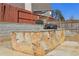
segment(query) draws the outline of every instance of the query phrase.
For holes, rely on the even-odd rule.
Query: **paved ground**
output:
[[[79,56],[79,43],[78,42],[70,41],[65,41],[65,42],[61,44],[61,45],[51,52],[46,55],[50,56]]]
[[[79,43],[78,42],[70,41],[66,41],[63,43],[54,50],[48,53],[47,56],[79,56]],[[28,56],[28,54],[20,53],[22,52],[15,51],[11,49],[10,42],[5,42],[4,44],[0,45],[0,56]],[[30,56],[30,55],[29,54],[29,56]]]
[[[26,54],[16,51],[11,48],[11,45],[10,41],[8,42],[9,41],[5,42],[4,43],[0,45],[0,56],[28,56],[30,55]]]

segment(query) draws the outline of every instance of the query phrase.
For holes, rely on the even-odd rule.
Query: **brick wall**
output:
[[[1,2],[0,7],[0,22],[8,22],[21,23],[27,23],[34,24],[36,22],[34,21],[38,19],[38,16],[33,14],[33,13],[27,10],[20,8],[7,4],[4,3],[3,5]],[[3,18],[2,19],[2,17],[3,17]]]

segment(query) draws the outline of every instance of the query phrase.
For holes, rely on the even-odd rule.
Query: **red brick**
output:
[[[19,8],[12,6],[8,4],[4,3],[2,4],[1,2],[0,7],[0,23],[1,21],[4,22],[10,22],[19,23],[19,20],[20,22],[21,23],[29,23],[34,24],[36,22],[34,21],[38,19],[38,16],[33,14],[32,15],[32,11],[31,13],[30,11]],[[20,20],[18,19],[22,19]]]

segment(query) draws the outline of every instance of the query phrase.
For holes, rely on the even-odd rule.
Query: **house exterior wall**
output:
[[[32,3],[25,3],[25,9],[31,11],[32,11]]]
[[[32,11],[32,7],[31,3],[8,3],[11,5],[17,7],[24,9],[31,11]]]
[[[16,7],[20,8],[25,9],[25,3],[7,3],[9,4]]]
[[[0,16],[1,16],[0,19],[1,17],[0,22],[8,22],[21,23],[27,23],[34,24],[36,22],[34,21],[38,19],[38,16],[33,14],[33,13],[29,11],[22,8],[15,7],[12,5],[4,3],[2,4],[1,2],[0,9],[0,13],[1,11]],[[3,18],[2,19],[2,17],[3,17]]]
[[[51,8],[50,7],[50,3],[32,3],[32,11],[36,11],[45,10],[50,10]]]
[[[1,7],[2,5],[0,3],[0,22],[2,20],[2,16]]]

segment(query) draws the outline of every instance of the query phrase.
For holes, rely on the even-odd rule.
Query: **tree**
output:
[[[65,21],[64,17],[62,16],[60,16],[60,21]]]
[[[58,20],[63,21],[65,20],[63,15],[62,14],[60,10],[56,9],[55,11],[56,17],[54,17]]]
[[[52,10],[52,18],[53,16],[56,20],[63,21],[65,20],[63,15],[62,14],[60,10],[56,9],[57,10]]]

